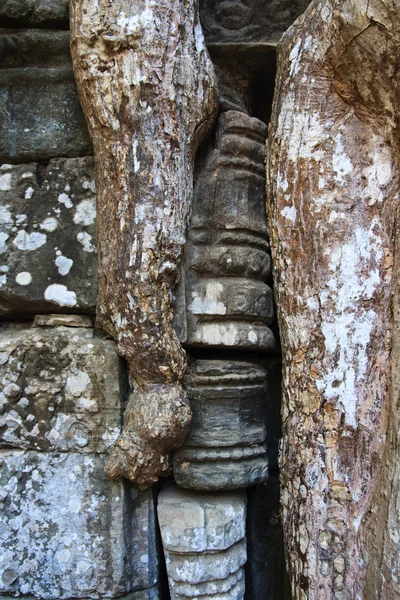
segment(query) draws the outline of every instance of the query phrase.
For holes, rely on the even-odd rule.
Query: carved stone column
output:
[[[242,492],[231,492],[223,494],[201,494],[180,489],[171,485],[160,493],[158,503],[158,514],[166,561],[171,596],[171,600],[191,600],[199,596],[204,600],[243,600],[245,587],[243,566],[247,559],[245,532],[246,506],[246,495]]]

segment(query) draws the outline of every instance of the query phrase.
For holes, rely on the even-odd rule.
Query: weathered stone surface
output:
[[[213,138],[207,145],[197,167],[194,192],[194,203],[183,269],[182,282],[178,294],[175,325],[182,343],[188,347],[202,346],[224,348],[236,348],[267,351],[275,349],[275,339],[269,327],[274,317],[272,289],[265,283],[271,272],[265,204],[264,143],[267,129],[261,121],[236,111],[229,111],[219,116]]]
[[[207,494],[185,491],[173,485],[161,491],[158,500],[158,514],[168,574],[171,599],[176,600],[201,596],[202,600],[214,599],[223,600],[241,600],[244,596],[244,565],[246,561],[245,521],[246,517],[246,497],[244,493],[222,492],[218,494]]]
[[[306,8],[311,0],[200,0],[200,14],[207,45],[258,44],[276,44],[285,31]]]
[[[123,596],[119,596],[117,600],[159,600],[160,596],[159,591],[159,584],[151,588],[129,593]],[[1,594],[1,600],[15,600],[15,596],[12,596]],[[36,597],[28,594],[23,596],[24,600],[37,600]],[[85,600],[90,600],[92,599],[86,598]]]
[[[55,156],[73,157],[91,154],[91,147],[84,118],[78,97],[69,54],[69,32],[63,31],[25,30],[12,32],[5,30],[0,36],[0,101],[2,105],[0,116],[0,162],[22,162],[46,160]]]
[[[0,341],[0,447],[24,448],[40,450],[88,452],[104,452],[116,439],[120,431],[121,409],[120,370],[115,344],[100,333],[87,328],[51,327],[2,326]]]
[[[178,484],[183,487],[200,490],[217,490],[244,487],[265,481],[268,477],[268,464],[266,446],[265,410],[267,391],[266,369],[254,363],[234,360],[196,360],[191,365],[184,381],[193,415],[193,419],[189,434],[182,447],[174,452],[173,459],[174,476]]]
[[[51,314],[49,315],[35,315],[34,320],[33,326],[42,327],[53,327],[57,326],[78,327],[93,328],[93,320],[90,316],[86,315],[56,314]]]
[[[40,312],[93,311],[96,303],[97,291],[96,216],[96,202],[94,182],[93,161],[91,157],[71,159],[52,159],[46,169],[37,164],[7,165],[0,166],[0,315],[29,314]]]
[[[68,0],[1,0],[0,5],[0,19],[7,25],[16,21],[19,25],[22,23],[30,25],[37,25],[41,24],[54,25],[68,24]]]
[[[98,598],[122,596],[130,591],[151,587],[157,581],[157,560],[155,551],[153,501],[150,493],[139,492],[130,484],[112,481],[103,474],[105,455],[89,455],[45,453],[4,450],[0,452],[2,517],[0,525],[0,591],[13,595],[28,594],[51,600],[71,598]]]

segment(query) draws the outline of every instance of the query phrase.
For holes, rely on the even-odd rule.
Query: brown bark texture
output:
[[[285,542],[294,599],[392,599],[400,597],[400,494],[399,477],[400,315],[398,238],[399,168],[399,125],[400,5],[397,0],[316,0],[285,35],[280,44],[276,90],[267,151],[268,205],[277,305],[283,353],[283,435],[280,459]]]
[[[213,69],[205,47],[195,0],[113,0],[71,0],[71,49],[79,93],[93,143],[96,167],[99,276],[98,318],[100,325],[116,339],[120,354],[127,359],[136,394],[132,396],[127,410],[140,411],[149,402],[154,406],[148,413],[162,413],[164,425],[169,424],[169,443],[164,445],[163,436],[138,437],[127,425],[114,453],[111,470],[114,477],[123,474],[135,480],[138,470],[149,469],[149,484],[154,478],[154,464],[160,462],[161,471],[166,470],[166,450],[174,446],[173,439],[180,440],[190,421],[190,412],[179,384],[186,366],[185,355],[172,327],[172,302],[190,209],[194,155],[197,147],[213,122],[216,106],[216,86]],[[155,452],[148,462],[137,461],[149,445]]]

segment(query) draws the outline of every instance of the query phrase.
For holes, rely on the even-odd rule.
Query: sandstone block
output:
[[[269,327],[273,321],[274,315],[272,290],[267,283],[271,275],[271,266],[265,205],[265,182],[264,163],[266,127],[262,122],[241,112],[231,110],[219,115],[213,138],[203,150],[203,154],[199,159],[195,176],[193,211],[188,237],[181,285],[179,289],[176,314],[176,329],[182,343],[188,347],[200,347],[233,348],[256,351],[270,351],[276,349],[274,335]]]
[[[0,314],[11,316],[41,312],[94,311],[97,294],[96,214],[96,202],[94,182],[93,161],[91,157],[70,159],[52,159],[46,169],[35,163],[19,165],[3,165],[0,169]]]
[[[121,409],[120,366],[114,342],[100,333],[87,328],[4,326],[0,329],[0,448],[16,448],[46,451],[72,451],[82,453],[104,452],[117,438],[120,430]]]
[[[56,156],[71,157],[91,154],[91,146],[74,79],[69,51],[69,32],[63,31],[29,30],[13,31],[4,30],[0,35],[0,100],[2,107],[0,115],[0,162],[23,162],[45,160]]]
[[[158,514],[172,600],[192,599],[200,596],[202,600],[241,600],[244,596],[244,565],[246,561],[245,523],[246,517],[246,497],[244,493],[236,492],[224,492],[217,494],[203,494],[180,489],[175,486],[169,486],[160,493],[158,500]]]
[[[44,24],[49,25],[68,24],[68,0],[3,0],[0,4],[0,17],[5,23],[10,24],[16,21],[20,24],[21,22],[25,24],[34,25]]]
[[[228,2],[224,0],[200,0],[200,16],[207,45],[230,45],[234,44],[253,45],[275,45],[285,31],[306,8],[310,0],[232,0]]]
[[[118,597],[133,591],[153,586],[157,580],[157,561],[155,548],[153,504],[150,492],[140,492],[128,483],[111,481],[104,474],[105,455],[90,455],[29,452],[17,450],[0,452],[1,468],[0,472],[1,484],[2,518],[0,526],[0,591],[11,595],[30,594],[45,599],[90,598]]]
[[[182,447],[175,451],[173,457],[173,468],[176,481],[182,487],[200,490],[213,490],[230,489],[252,485],[266,481],[268,477],[268,463],[266,445],[265,407],[267,400],[267,378],[265,369],[261,366],[251,362],[228,360],[196,360],[190,366],[184,380],[193,416],[190,432]]]

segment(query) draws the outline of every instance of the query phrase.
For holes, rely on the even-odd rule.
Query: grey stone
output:
[[[182,343],[189,347],[210,347],[270,351],[276,348],[274,336],[269,326],[273,321],[274,315],[272,290],[266,283],[271,274],[271,267],[265,206],[265,182],[264,163],[266,127],[261,121],[236,111],[229,111],[219,116],[214,139],[210,141],[198,163],[195,182],[193,211],[189,232],[181,286],[178,291],[175,326]]]
[[[52,314],[48,315],[35,315],[34,320],[33,327],[52,327],[59,326],[76,327],[80,327],[93,328],[93,320],[90,316],[86,315],[56,314]]]
[[[110,481],[104,474],[105,455],[61,454],[3,450],[0,454],[1,468],[1,491],[3,507],[0,529],[1,550],[0,555],[0,591],[11,595],[28,594],[50,600],[62,600],[68,598],[94,598],[117,597],[133,591],[153,586],[157,580],[157,560],[155,552],[153,502],[150,492],[140,492],[130,484]]]
[[[200,0],[200,17],[207,45],[257,45],[266,44],[275,45],[285,31],[304,10],[311,0]]]
[[[50,25],[64,25],[68,24],[68,0],[0,0],[0,18],[5,25],[11,24],[16,20],[20,26],[21,23],[31,25],[45,24]]]
[[[123,596],[119,596],[116,600],[159,600],[160,596],[159,591],[159,584],[151,588],[129,593]],[[15,600],[15,596],[12,596],[1,594],[1,600]],[[37,600],[36,597],[28,594],[23,596],[23,600]],[[92,600],[87,598],[81,600]],[[103,598],[99,599],[103,600]]]
[[[230,489],[252,485],[266,481],[268,477],[268,465],[266,445],[265,408],[267,397],[267,380],[265,368],[255,363],[235,360],[195,360],[190,366],[184,380],[193,416],[190,432],[182,447],[175,451],[173,457],[173,469],[176,482],[182,487],[200,490],[213,490]]]
[[[25,30],[12,32],[6,31],[0,34],[0,162],[17,162],[42,161],[56,156],[71,157],[91,154],[91,146],[74,79],[71,61],[69,54],[69,32],[63,31]]]
[[[170,591],[172,600],[201,597],[201,600],[243,600],[245,587],[243,567],[246,561],[245,519],[246,515],[246,495],[242,492],[222,492],[218,494],[207,494],[185,491],[173,485],[164,489],[160,494],[158,500],[158,515],[166,562]]]
[[[0,331],[0,447],[32,449],[44,451],[73,451],[82,453],[103,452],[116,440],[120,431],[121,413],[120,362],[114,342],[98,332],[88,328],[3,326]]]
[[[97,296],[96,203],[94,182],[93,161],[91,157],[71,159],[52,159],[46,169],[37,164],[7,165],[0,166],[0,314],[14,315],[31,314],[38,312],[94,311]]]

